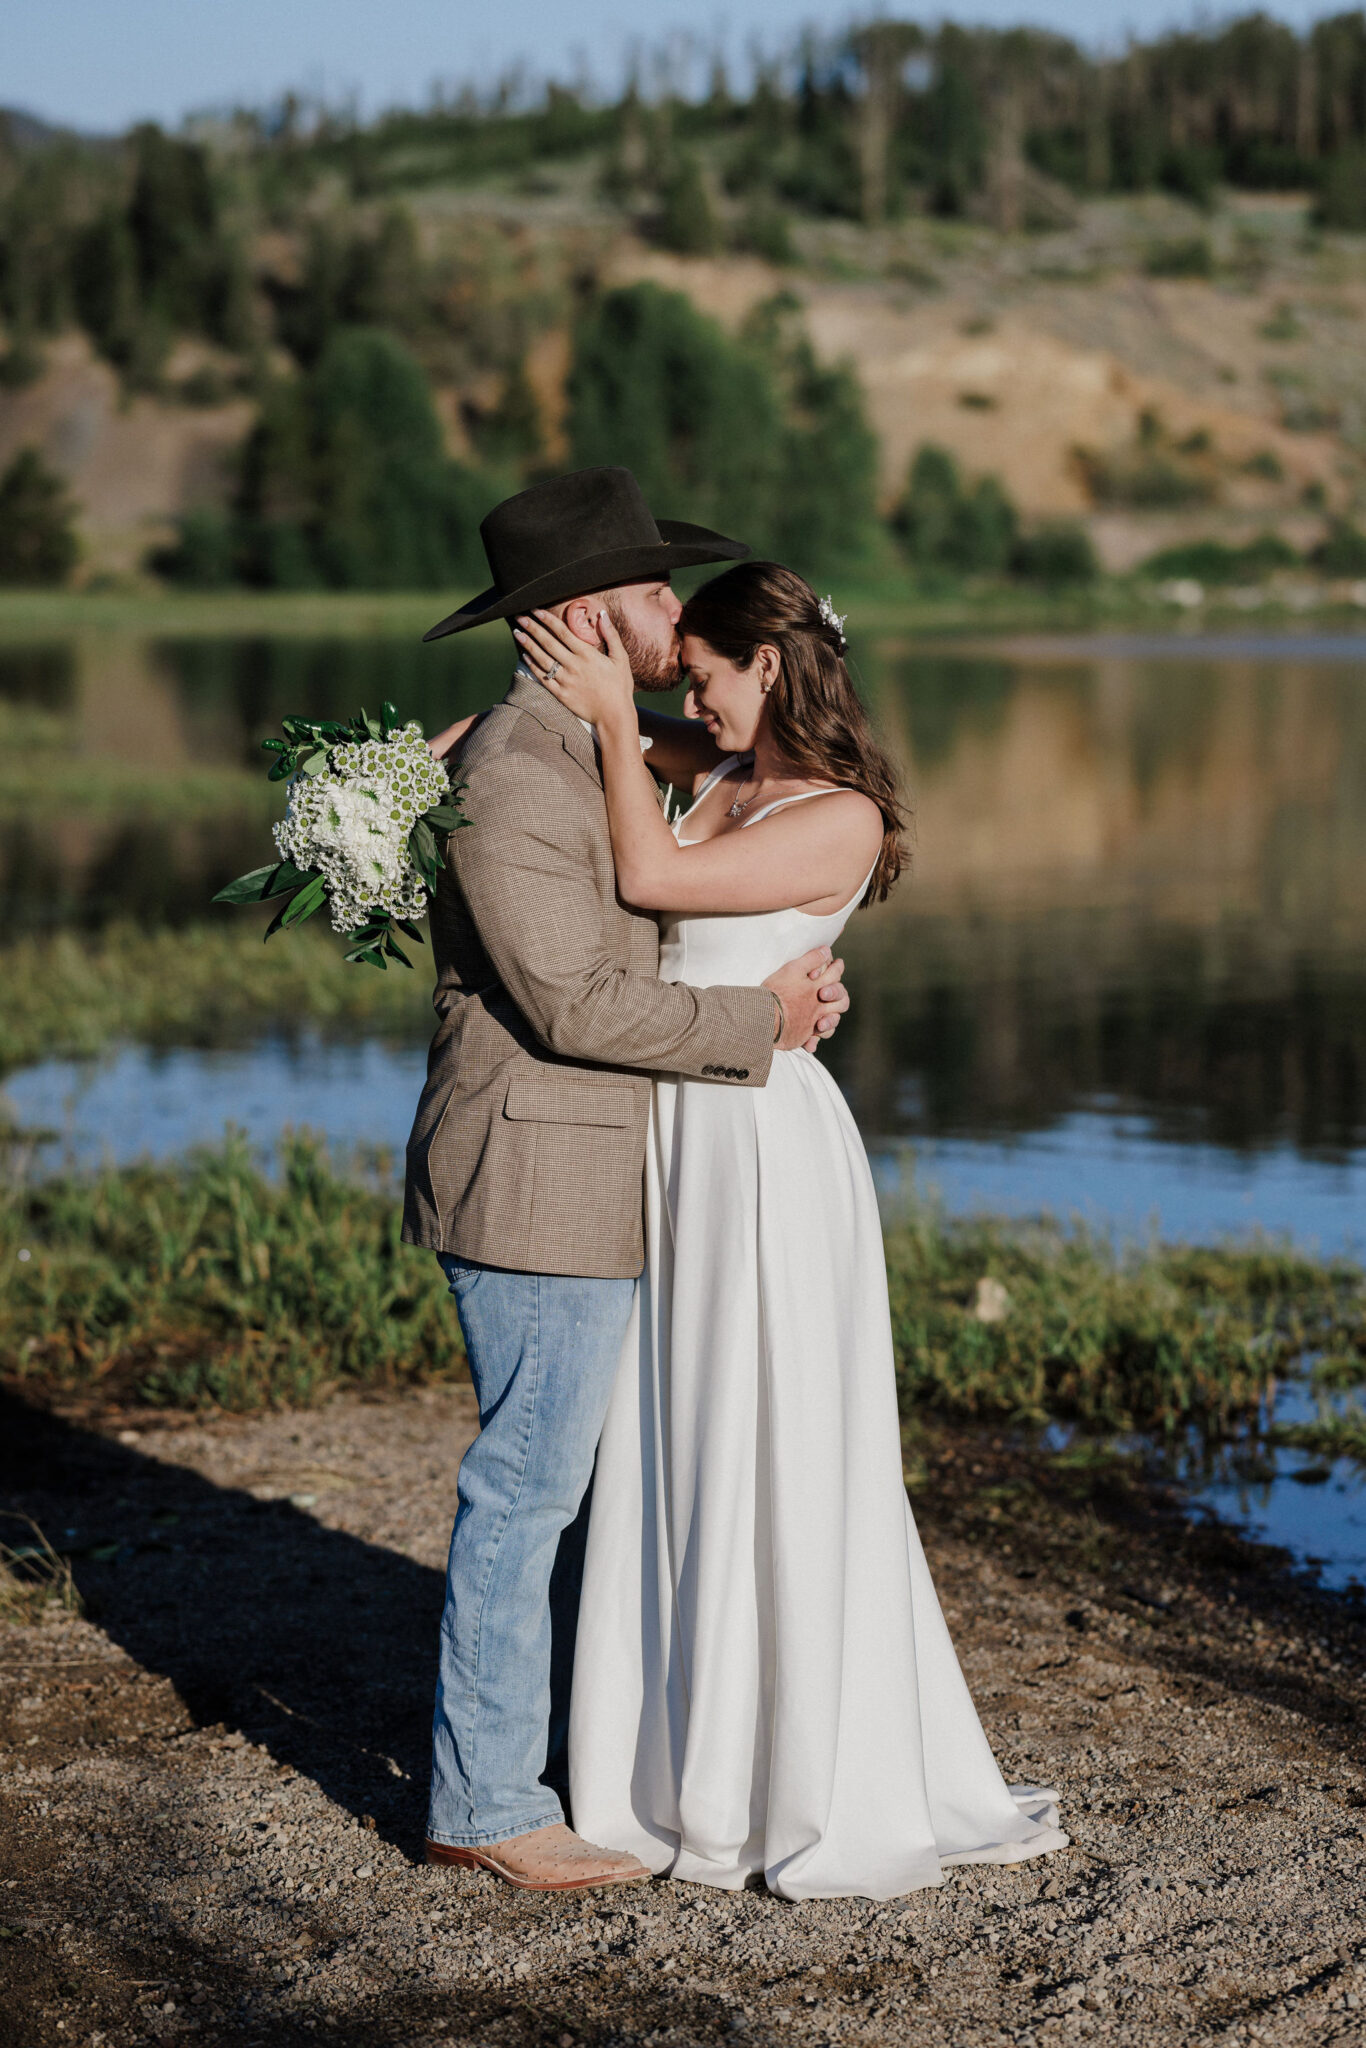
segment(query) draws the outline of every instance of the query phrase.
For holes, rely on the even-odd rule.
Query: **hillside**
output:
[[[885,519],[900,503],[914,456],[928,444],[955,457],[966,493],[994,478],[1021,530],[1060,520],[1083,523],[1104,566],[1122,572],[1175,543],[1213,536],[1232,548],[1275,532],[1300,556],[1366,505],[1366,216],[1355,218],[1366,183],[1366,18],[1345,15],[1300,37],[1260,18],[1166,38],[1099,65],[1056,36],[887,25],[808,42],[737,100],[720,77],[690,99],[677,84],[601,106],[556,86],[533,108],[495,94],[358,126],[296,103],[169,137],[144,127],[115,145],[0,124],[0,469],[29,447],[68,485],[78,507],[82,581],[134,576],[165,555],[186,515],[208,510],[200,542],[252,581],[305,576],[296,548],[269,540],[281,518],[320,533],[336,461],[326,400],[309,386],[335,335],[359,327],[392,335],[425,383],[437,439],[466,480],[446,486],[423,454],[431,518],[466,529],[493,496],[551,465],[614,451],[610,419],[588,435],[575,412],[576,350],[607,294],[646,283],[681,295],[733,338],[728,357],[692,327],[714,387],[769,389],[795,462],[809,427],[813,476],[838,445],[845,491]],[[673,423],[670,462],[652,487],[686,495],[686,423]],[[456,541],[428,561],[438,581],[466,572]],[[601,374],[638,384],[648,373],[625,359]],[[336,545],[306,572],[334,581]],[[863,458],[861,412],[876,444]],[[851,386],[821,376],[845,364]]]

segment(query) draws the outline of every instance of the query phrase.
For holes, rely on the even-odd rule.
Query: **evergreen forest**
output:
[[[875,516],[876,451],[853,376],[813,355],[793,301],[779,293],[736,334],[655,285],[612,286],[603,271],[611,231],[687,255],[737,253],[795,262],[793,231],[814,219],[876,228],[915,215],[980,222],[1007,236],[1049,226],[1071,199],[1160,191],[1207,209],[1222,188],[1309,193],[1320,231],[1366,232],[1366,14],[1352,11],[1297,30],[1261,14],[1172,32],[1102,58],[1053,33],[879,21],[802,41],[737,81],[703,55],[652,61],[614,97],[563,84],[468,86],[372,120],[303,100],[198,118],[173,136],[150,124],[102,141],[0,116],[0,385],[19,390],[40,375],[51,339],[79,327],[130,392],[206,408],[246,394],[255,408],[224,506],[191,512],[150,566],[193,585],[408,588],[478,578],[477,519],[492,502],[549,465],[619,459],[637,467],[661,514],[733,522],[813,574],[898,549],[921,567],[1085,578],[1095,570],[1079,534],[1028,534],[991,479],[961,479],[942,450],[923,449],[890,524]],[[60,480],[35,473],[32,460],[0,493],[0,573],[8,580],[59,580],[71,565]],[[497,205],[569,171],[597,210],[533,234]],[[565,417],[553,420],[529,364],[552,330],[570,335]],[[39,539],[21,545],[7,506],[42,502]],[[1209,245],[1197,233],[1163,260],[1201,275]],[[202,346],[192,371],[174,369],[186,336]]]

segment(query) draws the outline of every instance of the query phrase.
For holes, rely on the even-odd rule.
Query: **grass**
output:
[[[1012,1225],[972,1218],[952,1220],[927,1207],[889,1230],[886,1244],[902,1410],[911,1416],[924,1406],[958,1416],[1033,1424],[1069,1419],[1089,1432],[1175,1432],[1194,1426],[1216,1439],[1257,1413],[1276,1378],[1295,1368],[1309,1348],[1366,1343],[1359,1269],[1344,1262],[1319,1262],[1273,1245],[1216,1248],[1154,1247],[1116,1252],[1105,1239],[1048,1225]],[[983,1321],[977,1311],[977,1291],[983,1279],[1003,1286],[1008,1307],[999,1320]]]
[[[75,632],[116,630],[157,635],[205,634],[210,636],[266,633],[315,637],[396,635],[420,637],[431,624],[474,592],[365,593],[228,591],[191,593],[137,586],[80,590],[6,589],[0,592],[0,639],[28,639]]]
[[[131,922],[111,924],[95,934],[73,932],[23,939],[1,949],[0,1073],[51,1056],[94,1056],[113,1043],[130,1040],[187,1045],[225,1044],[270,1027],[310,1024],[322,1029],[428,1035],[432,1023],[430,955],[423,947],[413,974],[345,965],[337,937],[321,928],[297,931],[262,945],[261,919],[224,909],[221,923],[147,932]]]
[[[180,765],[170,774],[162,764],[81,753],[76,718],[31,704],[0,700],[0,821],[60,819],[63,829],[79,820],[198,825],[228,819],[266,832],[283,807],[281,793],[270,785],[263,770],[254,772],[235,767]]]
[[[386,1388],[457,1374],[463,1358],[457,1322],[434,1257],[401,1245],[393,1191],[339,1177],[314,1142],[294,1137],[280,1145],[277,1176],[267,1177],[241,1140],[199,1153],[184,1163],[57,1178],[9,1195],[0,1214],[0,1372],[21,1388],[51,1396],[93,1396],[172,1407],[248,1410],[264,1405],[308,1406],[344,1384]]]
[[[26,1525],[30,1539],[11,1545],[0,1543],[0,1622],[24,1624],[42,1623],[51,1613],[80,1615],[84,1603],[75,1585],[69,1560],[55,1551],[35,1522],[26,1516],[18,1515],[4,1518]]]
[[[0,1208],[0,1373],[41,1398],[114,1398],[190,1408],[309,1404],[342,1384],[388,1387],[456,1374],[462,1361],[457,1326],[434,1258],[400,1244],[398,1203],[383,1176],[343,1178],[315,1143],[299,1137],[283,1143],[271,1177],[239,1140],[175,1164],[71,1175],[11,1189]],[[1243,1422],[1265,1402],[1273,1381],[1311,1347],[1366,1345],[1359,1271],[1266,1246],[1215,1251],[1160,1247],[1119,1256],[1103,1241],[1046,1227],[950,1220],[927,1205],[888,1229],[887,1246],[898,1379],[904,1412],[1031,1425],[1067,1418],[1088,1431],[1203,1429],[1215,1436]],[[1001,1319],[980,1320],[984,1295]]]
[[[465,593],[411,594],[225,592],[221,593],[89,592],[0,590],[0,643],[107,633],[174,639],[261,636],[307,639],[419,638],[441,612],[454,606]],[[961,579],[945,575],[921,586],[904,569],[894,569],[840,578],[837,597],[851,613],[854,633],[1043,630],[1083,630],[1095,625],[1152,620],[1153,596],[1132,577],[1103,577],[1094,584],[1050,588],[1002,578]],[[693,580],[684,575],[678,587],[685,595]]]

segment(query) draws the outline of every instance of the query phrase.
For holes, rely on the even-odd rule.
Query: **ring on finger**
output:
[[[559,660],[554,660],[550,664],[546,672],[546,681],[553,681],[559,670],[562,665]]]

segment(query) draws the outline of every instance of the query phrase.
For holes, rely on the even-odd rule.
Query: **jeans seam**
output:
[[[495,1537],[479,1594],[471,1662],[471,1677],[468,1698],[470,1737],[468,1759],[471,1819],[475,1817],[476,1754],[475,1743],[479,1728],[479,1685],[483,1614],[489,1587],[505,1535],[516,1510],[524,1483],[534,1427],[534,1412],[539,1389],[541,1301],[540,1296],[540,1276],[532,1276],[534,1284],[534,1312],[532,1317],[531,1372],[527,1409],[531,1415],[522,1438],[517,1485]]]
[[[514,1840],[541,1827],[563,1824],[564,1812],[557,1806],[553,1811],[547,1811],[544,1815],[525,1821],[510,1829],[495,1831],[477,1831],[466,1837],[459,1837],[441,1833],[428,1827],[427,1839],[445,1846],[475,1848]]]

